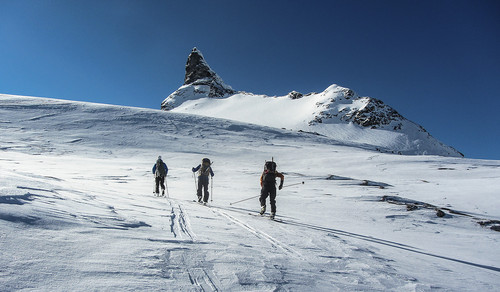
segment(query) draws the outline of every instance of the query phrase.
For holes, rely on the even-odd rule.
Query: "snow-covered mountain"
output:
[[[403,291],[497,291],[500,284],[499,236],[500,218],[498,191],[500,187],[500,162],[436,156],[415,156],[395,155],[337,144],[332,138],[215,118],[154,110],[0,94],[0,291]],[[277,195],[277,222],[256,215],[260,207],[257,198],[241,201],[260,195],[259,177],[265,161],[272,157],[285,177],[285,186]],[[206,156],[214,162],[213,193],[208,207],[195,203],[195,183],[191,169]],[[158,155],[162,155],[169,168],[167,183],[169,198],[154,197],[152,168]]]
[[[333,138],[340,143],[357,144],[384,152],[404,154],[422,154],[460,157],[464,156],[453,148],[444,144],[433,137],[422,127],[406,119],[394,109],[375,98],[358,96],[353,90],[333,84],[320,93],[304,94],[294,91],[285,96],[269,96],[235,91],[223,81],[209,66],[198,49],[194,48],[190,54],[186,65],[185,82],[179,89],[167,97],[160,106],[163,110],[229,119],[244,122],[299,131],[309,132]]]

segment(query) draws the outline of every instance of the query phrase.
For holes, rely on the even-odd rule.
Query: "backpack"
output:
[[[275,172],[276,170],[276,163],[273,161],[266,161],[264,167],[264,171],[266,171],[266,170],[271,172]]]
[[[156,176],[163,177],[167,176],[166,175],[166,170],[164,166],[164,164],[162,160],[158,159],[156,163]]]
[[[276,182],[276,163],[273,161],[266,161],[264,167],[263,179],[262,180],[264,185],[267,186],[275,186]]]
[[[208,176],[209,174],[211,164],[210,159],[206,158],[205,157],[202,161],[202,163],[199,171],[199,175]]]

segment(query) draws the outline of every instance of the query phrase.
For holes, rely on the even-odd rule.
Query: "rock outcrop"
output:
[[[228,96],[237,93],[228,85],[226,85],[217,73],[213,71],[205,60],[201,52],[195,47],[192,50],[186,62],[184,84],[176,91],[170,95],[162,102],[161,107],[164,110],[170,110],[181,104],[188,99],[203,97],[208,97],[215,98]]]

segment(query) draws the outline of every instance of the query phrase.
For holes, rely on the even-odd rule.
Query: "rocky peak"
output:
[[[224,82],[215,71],[213,71],[205,60],[202,53],[195,46],[192,50],[187,60],[185,70],[186,70],[184,86],[189,85],[197,86],[197,91],[202,94],[205,93],[207,97],[222,97],[236,93],[230,86],[225,84]],[[201,88],[202,85],[204,89]]]
[[[212,70],[205,60],[201,52],[195,47],[192,50],[187,60],[185,68],[186,73],[185,74],[184,85],[188,85],[193,83],[198,80],[207,78],[211,79],[215,79],[219,76]]]
[[[213,71],[205,60],[201,51],[195,47],[192,50],[187,60],[185,68],[185,75],[184,84],[177,90],[171,94],[162,102],[161,107],[164,110],[170,110],[190,99],[195,99],[207,97],[212,98],[219,98],[238,93],[225,83],[224,82],[215,71]]]
[[[330,99],[325,102],[317,104],[318,110],[315,115],[314,119],[309,122],[309,126],[336,120],[345,121],[354,123],[364,127],[368,127],[373,129],[390,128],[395,131],[402,130],[403,121],[407,120],[402,116],[393,108],[385,104],[380,100],[374,98],[358,96],[353,90],[335,85],[331,85],[320,95],[331,95]]]

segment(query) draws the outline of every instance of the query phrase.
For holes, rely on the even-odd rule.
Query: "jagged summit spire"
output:
[[[202,58],[203,56],[200,50],[197,49],[197,47],[193,47],[192,52],[193,53],[194,52],[199,54],[202,55]]]
[[[162,102],[161,107],[164,110],[170,110],[181,104],[188,99],[194,99],[206,97],[213,98],[219,98],[238,93],[234,90],[221,79],[215,71],[213,71],[205,60],[201,52],[198,48],[194,47],[188,57],[185,68],[185,75],[184,84],[177,90],[171,94]]]
[[[187,60],[185,69],[186,73],[185,74],[184,85],[191,84],[198,80],[208,78],[215,79],[219,76],[213,71],[205,60],[201,51],[194,47],[189,55]]]

